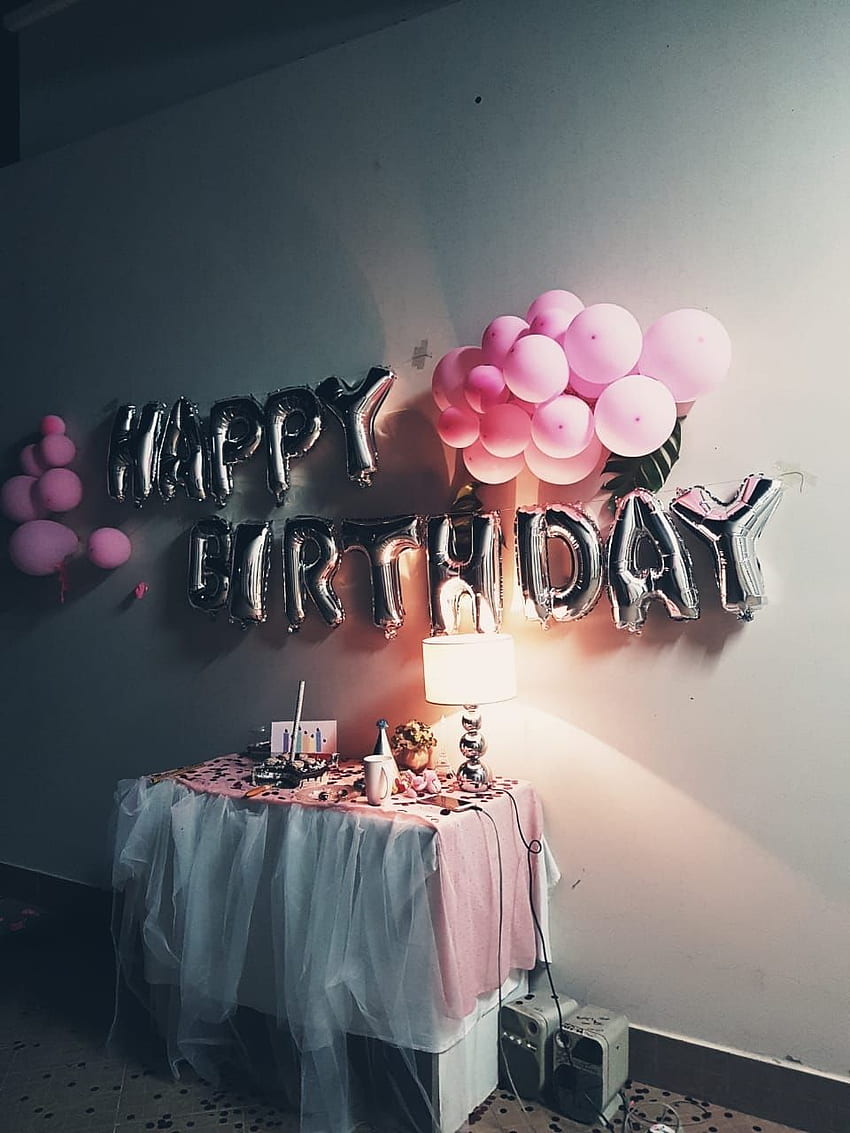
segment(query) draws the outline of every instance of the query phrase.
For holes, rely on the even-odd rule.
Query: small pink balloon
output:
[[[501,367],[509,350],[521,333],[528,330],[529,323],[515,315],[502,315],[491,321],[486,328],[482,337],[482,350],[484,363]]]
[[[37,444],[28,444],[22,451],[20,455],[20,463],[24,473],[29,476],[37,478],[45,472],[47,467],[40,458]]]
[[[539,406],[539,404],[548,404],[545,402],[539,403],[526,401],[511,395],[509,399],[509,404],[518,406],[526,412],[530,419]]]
[[[13,531],[9,541],[9,556],[15,567],[24,573],[35,576],[46,576],[57,572],[66,558],[77,551],[79,543],[76,534],[64,525],[53,520],[37,519],[24,523]]]
[[[36,497],[44,509],[49,512],[65,513],[78,506],[82,498],[83,492],[82,484],[78,475],[66,467],[50,468],[38,481],[35,490]]]
[[[515,342],[508,352],[503,367],[506,384],[515,396],[527,401],[541,403],[560,393],[566,388],[569,378],[569,367],[563,350],[560,344],[545,336],[528,334]]]
[[[508,458],[522,453],[530,440],[531,430],[531,419],[525,411],[518,406],[507,403],[495,406],[484,413],[480,420],[480,440],[483,447],[494,456]]]
[[[459,407],[450,405],[441,413],[437,423],[437,431],[444,443],[455,448],[463,448],[477,440],[479,435],[479,416],[468,408],[464,409]]]
[[[109,570],[117,568],[129,560],[132,549],[131,541],[121,530],[107,527],[97,529],[90,534],[87,544],[86,553],[88,560],[94,565],[100,568]]]
[[[577,397],[569,395],[562,395],[538,408],[531,421],[531,437],[537,448],[549,456],[559,458],[573,457],[587,448],[594,435],[593,415],[588,405]]]
[[[496,457],[485,449],[479,440],[463,451],[463,460],[466,467],[474,479],[482,483],[493,484],[505,483],[514,478],[522,469],[524,465],[524,458],[522,454],[513,457],[505,458]]]
[[[0,510],[5,517],[16,523],[23,523],[41,518],[45,515],[45,510],[40,504],[35,493],[35,488],[38,482],[38,478],[27,475],[17,475],[5,481],[0,489]]]
[[[568,390],[588,402],[595,402],[606,385],[588,382],[573,371],[571,369]]]
[[[643,340],[640,325],[632,314],[623,307],[609,303],[600,303],[588,307],[577,315],[563,335],[561,341],[572,370],[587,381],[605,384],[627,374],[640,357]]]
[[[555,308],[561,310],[568,317],[567,326],[584,307],[584,303],[573,293],[565,290],[553,289],[543,293],[534,300],[528,310],[526,317],[529,324],[542,312]]]
[[[540,311],[531,322],[529,332],[533,334],[541,334],[554,339],[559,339],[567,329],[575,316],[561,308],[551,307]]]
[[[534,476],[547,483],[556,484],[569,484],[578,483],[591,473],[602,461],[606,454],[605,450],[595,435],[584,451],[572,457],[564,458],[553,458],[542,452],[533,442],[529,444],[524,455],[527,466]]]
[[[483,361],[481,351],[476,347],[468,347],[453,348],[442,357],[435,368],[432,380],[432,394],[437,405],[442,411],[452,405],[466,408],[464,389],[466,378],[471,369]]]
[[[482,364],[471,369],[465,383],[465,394],[468,404],[475,412],[480,413],[493,406],[504,402],[508,400],[510,393],[505,384],[502,372],[498,367],[487,364]]]
[[[712,390],[725,378],[731,363],[732,346],[729,336],[722,324],[713,316],[704,311],[696,309],[680,309],[664,315],[651,325],[646,334],[640,360],[640,371],[664,383],[678,402],[688,402]]]
[[[49,468],[65,466],[71,462],[76,454],[76,448],[73,442],[63,434],[49,434],[42,439],[38,446],[38,456],[41,462]]]
[[[629,457],[642,456],[654,451],[668,439],[675,425],[676,417],[676,404],[671,393],[664,384],[650,377],[638,374],[622,378],[606,387],[598,399],[594,411],[595,431],[602,444],[618,455]]]
[[[43,435],[59,435],[66,433],[66,425],[64,421],[61,417],[54,415],[47,415],[41,419],[40,428]]]

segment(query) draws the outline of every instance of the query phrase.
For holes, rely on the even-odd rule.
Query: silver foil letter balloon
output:
[[[608,543],[608,589],[615,625],[633,632],[639,632],[646,618],[646,608],[651,600],[660,600],[673,620],[697,619],[699,615],[698,593],[693,581],[689,554],[657,498],[649,491],[639,488],[630,492],[619,501]],[[654,563],[647,566],[641,565],[641,555],[646,548],[650,550]]]
[[[546,627],[550,620],[560,622],[575,620],[588,614],[598,600],[603,588],[602,542],[596,524],[582,509],[573,505],[564,504],[541,507],[521,507],[517,509],[515,521],[515,548],[518,578],[526,618],[540,620]],[[572,564],[570,575],[563,585],[552,585],[549,551],[552,540],[557,540],[569,549]]]
[[[359,550],[368,557],[371,569],[372,607],[374,624],[383,629],[387,639],[395,638],[404,621],[405,614],[398,559],[403,552],[421,547],[420,519],[414,514],[382,519],[362,520],[344,520],[341,525],[342,544],[345,550]]]
[[[378,466],[378,462],[374,430],[375,418],[396,379],[395,373],[386,367],[372,367],[360,384],[351,388],[336,377],[328,377],[317,388],[316,392],[322,403],[340,421],[345,435],[347,468],[349,479],[363,486],[368,486]]]
[[[107,486],[109,495],[118,502],[124,502],[130,494],[136,506],[141,507],[149,498],[157,479],[159,455],[166,415],[166,405],[161,402],[148,402],[138,413],[134,405],[126,404],[119,407],[113,421],[107,456]]]
[[[227,604],[230,594],[232,531],[230,523],[219,517],[207,517],[196,522],[190,532],[187,588],[189,604],[194,608],[214,615]]]
[[[248,460],[258,449],[262,441],[263,429],[263,411],[255,399],[249,396],[238,396],[217,401],[211,406],[209,422],[211,453],[210,487],[213,498],[220,507],[226,504],[233,490],[232,465]]]
[[[283,542],[284,599],[290,632],[298,632],[306,616],[305,604],[308,597],[312,599],[328,626],[333,628],[343,623],[345,611],[333,588],[333,579],[339,567],[342,549],[335,527],[331,522],[321,517],[300,516],[286,521]]]
[[[498,632],[501,626],[502,606],[501,552],[502,546],[500,514],[496,511],[465,516],[440,515],[427,517],[426,541],[432,635],[458,632],[461,620],[461,603],[468,597],[472,605],[474,625],[477,632]]]
[[[724,502],[717,499],[704,488],[698,486],[681,492],[670,506],[675,515],[713,549],[717,581],[723,607],[736,613],[743,620],[751,620],[754,612],[767,604],[762,572],[756,549],[756,541],[781,500],[782,482],[753,473],[745,479],[731,500]]]
[[[315,393],[307,387],[293,387],[279,390],[269,395],[264,408],[266,439],[268,462],[268,485],[278,505],[283,504],[289,484],[289,466],[292,459],[304,456],[318,440],[322,429],[322,414],[321,405]]]
[[[189,499],[204,501],[207,497],[207,471],[209,456],[206,438],[202,429],[197,406],[182,396],[173,405],[165,427],[160,451],[158,479],[160,494],[164,500],[172,500],[180,487],[184,490]]]
[[[244,628],[267,621],[267,592],[271,558],[271,522],[244,522],[237,525],[233,536],[229,614],[231,621],[238,622]]]

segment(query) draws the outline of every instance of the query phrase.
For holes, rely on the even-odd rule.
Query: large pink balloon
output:
[[[575,456],[566,458],[553,458],[540,451],[534,443],[530,443],[525,452],[525,460],[529,469],[538,479],[550,484],[571,484],[580,482],[595,469],[605,454],[605,450],[595,435],[585,450]]]
[[[594,435],[593,415],[588,405],[577,397],[569,395],[562,395],[539,407],[531,420],[531,437],[538,449],[549,456],[559,458],[573,457],[586,449]]]
[[[64,421],[60,416],[50,414],[43,417],[40,424],[40,428],[43,435],[59,435],[66,433],[66,426]]]
[[[464,409],[459,407],[450,405],[441,413],[437,423],[437,431],[444,443],[454,448],[462,448],[477,440],[479,433],[479,416],[469,408]]]
[[[31,477],[37,478],[45,472],[47,467],[42,461],[39,455],[38,445],[33,444],[29,444],[21,451],[20,458],[20,463],[24,473]]]
[[[486,328],[482,337],[482,352],[484,362],[501,367],[509,350],[521,333],[528,330],[529,323],[515,315],[502,315],[491,321]]]
[[[78,475],[66,467],[50,468],[38,481],[34,493],[42,507],[49,512],[64,513],[78,506],[82,498],[83,492],[82,484]]]
[[[516,405],[508,403],[495,406],[484,413],[480,420],[480,440],[482,445],[488,452],[497,457],[510,458],[522,453],[529,441],[531,433],[531,419],[525,410]]]
[[[57,572],[65,559],[77,551],[79,543],[76,534],[64,525],[53,520],[37,519],[25,523],[13,531],[9,541],[9,556],[15,567],[24,573],[35,576],[45,576]]]
[[[600,303],[588,307],[577,315],[563,335],[561,341],[571,368],[586,381],[604,384],[626,375],[639,359],[643,340],[639,324],[633,315],[623,307],[608,303]]]
[[[663,382],[671,392],[677,402],[688,402],[715,388],[727,374],[731,361],[731,341],[723,325],[713,316],[704,311],[696,309],[681,309],[663,315],[647,331],[640,360],[640,371]]]
[[[133,547],[130,540],[120,529],[105,527],[93,531],[88,539],[86,551],[87,557],[92,564],[103,569],[114,569],[128,561]]]
[[[466,346],[451,350],[441,358],[436,367],[432,379],[432,394],[437,405],[442,411],[450,405],[466,407],[464,385],[470,369],[483,361],[481,351],[476,347]]]
[[[483,364],[471,369],[465,383],[465,396],[470,407],[477,413],[481,413],[495,405],[507,401],[511,393],[506,387],[501,369],[493,365]]]
[[[524,467],[524,458],[522,454],[513,457],[503,458],[497,457],[488,452],[479,441],[463,450],[463,460],[466,467],[474,479],[482,483],[495,484],[505,483],[514,478]]]
[[[68,465],[74,458],[77,449],[74,444],[65,434],[49,434],[44,436],[38,447],[38,456],[41,462],[49,468]]]
[[[528,310],[526,317],[529,324],[539,315],[546,310],[559,309],[568,317],[567,326],[584,307],[583,302],[573,293],[565,290],[553,289],[543,293],[534,300]]]
[[[594,410],[595,430],[602,444],[618,455],[629,457],[642,456],[654,451],[669,438],[676,422],[676,403],[666,386],[650,377],[638,374],[625,377],[607,386],[599,397]]]
[[[545,336],[528,334],[515,342],[508,352],[503,367],[506,384],[513,394],[524,400],[537,403],[548,400],[565,389],[569,379],[569,365],[560,344]]]
[[[45,515],[45,510],[39,503],[34,490],[38,482],[38,478],[28,475],[17,475],[5,481],[0,489],[0,510],[5,517],[16,523],[23,523],[41,518]]]

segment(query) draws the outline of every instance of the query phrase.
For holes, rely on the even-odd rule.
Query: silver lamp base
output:
[[[457,779],[463,789],[472,792],[480,792],[486,790],[491,780],[489,769],[481,760],[487,749],[487,743],[481,731],[481,714],[477,705],[464,705],[462,720],[464,732],[460,741],[460,751],[465,760],[457,770]]]

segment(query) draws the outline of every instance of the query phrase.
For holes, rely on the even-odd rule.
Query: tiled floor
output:
[[[268,1100],[242,1089],[214,1089],[190,1075],[174,1082],[139,1029],[139,1053],[125,1059],[107,1056],[103,1044],[111,1019],[113,990],[111,951],[103,933],[80,932],[72,925],[57,923],[26,939],[0,938],[0,1133],[145,1133],[162,1130],[171,1133],[264,1133],[269,1130],[297,1133],[297,1119]],[[647,1131],[639,1116],[653,1099],[672,1106],[682,1127],[712,1133],[793,1133],[787,1127],[735,1113],[701,1099],[683,1098],[631,1083],[628,1090],[635,1115],[635,1133]],[[518,1103],[503,1091],[496,1091],[471,1115],[463,1133],[590,1133],[603,1127],[576,1124],[538,1104]],[[616,1133],[622,1131],[622,1112],[611,1121]]]

